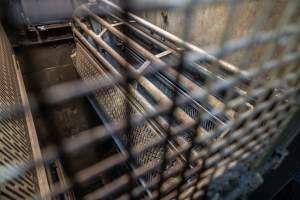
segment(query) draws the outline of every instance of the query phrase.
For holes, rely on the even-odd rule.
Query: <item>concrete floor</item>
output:
[[[15,48],[15,51],[19,59],[28,94],[36,96],[39,92],[39,91],[51,86],[65,82],[78,80],[77,74],[70,57],[74,48],[74,43],[71,39],[70,41],[50,43]],[[58,131],[62,138],[72,138],[81,132],[92,128],[102,124],[86,97],[82,97],[58,104],[51,109],[51,117],[54,121],[55,128],[50,131]],[[89,147],[82,150],[76,155],[71,157],[70,160],[73,171],[78,171],[91,165],[116,151],[111,141],[109,139],[108,142]],[[43,148],[49,145],[49,137],[53,137],[45,125],[47,122],[43,115],[38,112],[33,112],[34,121],[41,146]],[[74,192],[78,199],[85,193],[95,188],[98,184],[102,184],[114,175],[108,173],[106,176],[101,176],[81,186],[79,191]],[[56,166],[52,164],[48,166],[52,171]],[[53,177],[57,178],[56,174],[52,174]]]

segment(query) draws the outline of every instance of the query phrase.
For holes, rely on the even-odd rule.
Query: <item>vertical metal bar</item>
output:
[[[32,154],[33,159],[42,159],[42,155],[39,143],[37,136],[37,134],[34,123],[32,114],[30,110],[29,110],[25,113],[25,117],[27,124],[28,128],[28,132],[32,149],[33,153]],[[49,183],[47,180],[46,170],[44,165],[40,165],[42,166],[36,166],[36,173],[38,180],[37,180],[39,188],[40,194],[42,197],[50,192]],[[21,69],[20,69],[16,60],[15,56],[13,56],[14,60],[14,65],[18,82],[19,83],[20,93],[21,98],[24,105],[29,105],[29,100],[26,91],[23,78],[21,73]]]
[[[127,71],[122,68],[122,72],[125,78],[125,83],[120,85],[123,87],[125,91],[125,102],[126,122],[126,126],[124,130],[125,133],[127,138],[126,139],[127,141],[126,146],[127,152],[129,156],[128,163],[129,161],[129,165],[135,163],[135,161],[132,155],[132,146],[131,142],[132,136],[132,127],[133,129],[131,122],[131,108],[129,100],[131,95],[130,85],[133,82],[132,75]],[[121,16],[126,23],[128,14],[129,10],[130,0],[119,1],[121,8],[123,11]],[[129,199],[133,199],[132,192],[132,191],[134,187],[134,179],[133,179],[131,170],[130,168],[128,172],[129,180],[129,185],[127,191],[129,195]],[[126,26],[122,26],[120,31],[125,33],[127,28]],[[128,43],[126,39],[124,40],[125,46]]]
[[[184,176],[186,171],[190,165],[191,156],[192,154],[192,150],[194,146],[194,140],[197,135],[197,129],[199,126],[201,122],[201,113],[200,115],[197,119],[195,124],[190,130],[192,134],[192,138],[191,143],[188,149],[183,153],[186,160],[183,167],[180,172],[179,178],[180,178],[179,182],[176,187],[177,192],[175,198],[176,199],[178,199],[180,194],[180,190],[183,185],[185,180]],[[189,42],[191,33],[193,31],[193,27],[192,26],[194,17],[193,0],[184,8],[183,9],[184,15],[183,40]],[[181,74],[184,70],[186,62],[185,61],[185,52],[187,49],[183,46],[182,45],[183,51],[180,52],[180,62],[178,72],[178,74]],[[180,76],[178,76],[176,80],[176,84],[180,82]],[[177,100],[175,95],[174,101],[173,102]]]
[[[162,194],[161,187],[164,182],[163,175],[165,166],[166,168],[167,162],[166,158],[167,152],[167,143],[171,138],[171,131],[170,127],[173,125],[174,121],[174,114],[177,106],[173,103],[176,102],[178,94],[179,95],[176,89],[176,85],[174,83],[172,90],[172,97],[171,95],[172,106],[168,114],[167,118],[169,125],[166,131],[166,140],[164,141],[163,148],[163,159],[160,170],[160,174],[159,175],[160,177],[158,185],[158,196],[157,200],[162,198]],[[175,71],[176,69],[177,73],[175,77],[175,83],[178,84],[180,83],[180,75],[184,69],[184,55],[183,51],[181,52],[180,53],[180,58],[179,62],[175,67]],[[190,25],[190,21],[185,18],[185,24],[184,35],[187,36],[188,32],[188,28],[190,28],[189,23]],[[187,12],[190,11],[190,4],[184,13],[186,17],[187,16]],[[182,182],[182,175],[180,178],[180,182]],[[194,134],[197,130],[193,130]],[[177,197],[178,195],[178,188],[177,190]],[[188,166],[188,162],[187,160],[187,164]]]
[[[223,58],[225,50],[224,49],[225,42],[229,39],[228,38],[231,34],[233,28],[235,24],[237,17],[239,13],[238,7],[239,5],[244,2],[239,2],[236,0],[230,0],[229,3],[229,9],[227,15],[227,20],[225,29],[222,35],[221,42],[220,40],[219,48],[222,49],[217,57]],[[208,197],[209,184],[211,183],[215,173],[216,173],[217,167],[213,170],[213,171],[209,177],[209,180],[207,184],[203,187],[204,189],[202,196],[202,199],[207,199]],[[224,112],[228,108],[228,104],[227,99],[228,98],[233,95],[233,90],[228,89],[227,94],[226,93],[223,100],[224,106],[221,110],[220,108],[218,112]],[[203,163],[203,167],[196,180],[197,180],[195,184],[195,189],[197,188],[197,184],[199,183],[202,172],[203,172],[207,169],[205,167],[206,163],[206,159],[210,158],[209,157],[205,157]],[[216,80],[215,77],[210,77],[210,81],[207,85],[208,91],[210,91],[210,89],[213,85]],[[207,148],[209,155],[210,149],[209,151],[209,144],[213,143],[213,141],[208,144],[208,145],[206,144],[204,148]],[[217,73],[214,69],[213,67],[212,69],[212,73]],[[201,189],[201,187],[199,191],[200,193]],[[215,63],[212,64],[215,65]]]

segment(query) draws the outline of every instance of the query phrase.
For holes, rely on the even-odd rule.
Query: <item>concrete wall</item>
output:
[[[228,26],[228,14],[230,11],[230,6],[227,4],[220,4],[222,5],[206,6],[196,6],[194,9],[194,15],[193,29],[191,30],[190,41],[191,43],[195,44],[204,49],[211,46],[219,45],[223,35],[226,26]],[[234,39],[246,36],[250,34],[262,9],[266,3],[262,0],[247,0],[243,1],[241,0],[237,7],[237,13],[234,19],[233,27],[230,28],[230,34],[227,39]],[[178,36],[182,37],[182,33],[184,26],[184,15],[181,11],[175,10],[177,11],[167,11],[148,12],[143,15],[143,17],[166,30]],[[265,31],[275,27],[286,5],[287,0],[276,0],[275,5],[270,17],[268,17],[267,22],[264,26]],[[238,65],[242,59],[242,50],[229,57],[224,58],[233,64]],[[263,53],[263,49],[260,47],[255,50],[253,58],[253,61],[257,61]]]

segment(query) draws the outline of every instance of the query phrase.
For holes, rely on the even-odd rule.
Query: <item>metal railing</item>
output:
[[[112,173],[116,175],[85,194],[83,199],[234,199],[248,191],[247,187],[257,176],[259,161],[267,154],[270,147],[281,135],[288,118],[296,108],[299,92],[300,71],[298,66],[300,57],[298,41],[300,29],[298,15],[299,1],[286,1],[286,6],[275,28],[267,31],[263,29],[276,2],[271,0],[267,0],[251,34],[241,38],[229,40],[230,30],[239,10],[233,8],[244,1],[233,0],[223,1],[214,0],[200,1],[122,1],[117,5],[107,0],[80,5],[74,13],[73,31],[77,49],[72,56],[77,72],[82,79],[54,86],[43,91],[43,98],[33,106],[33,111],[40,110],[44,116],[48,116],[49,146],[43,150],[43,157],[30,161],[18,163],[17,168],[4,168],[0,181],[5,183],[35,168],[60,158],[68,180],[63,184],[54,185],[48,194],[36,194],[35,198],[50,198],[71,190],[80,190],[92,180],[100,182],[102,174]],[[82,132],[71,138],[62,138],[48,113],[51,106],[82,96],[87,96],[105,125]],[[211,5],[228,4],[231,12],[220,45],[205,51],[188,42],[193,28],[193,6]],[[161,9],[171,10],[176,8],[182,9],[184,15],[183,34],[182,39],[131,13]],[[116,145],[116,152],[92,165],[79,171],[74,171],[70,163],[72,155],[79,154],[81,149],[88,148],[92,146],[105,144],[109,140],[113,140]],[[1,112],[1,122],[11,117],[11,113],[27,113],[29,105],[19,106],[10,105],[8,112]],[[243,59],[238,67],[222,59],[244,49]],[[262,48],[267,45],[260,59],[254,66],[252,62],[253,48]]]

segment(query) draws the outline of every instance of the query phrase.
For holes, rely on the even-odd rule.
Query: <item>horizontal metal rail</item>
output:
[[[276,1],[266,0],[266,4],[254,27],[254,32],[242,38],[227,40],[235,21],[235,13],[228,13],[230,17],[220,45],[205,51],[188,42],[188,32],[182,39],[129,12],[153,10],[158,8],[172,10],[180,6],[186,20],[183,29],[191,31],[190,25],[196,22],[191,18],[191,5],[229,5],[230,12],[236,10],[232,7],[245,1],[221,1],[217,0],[173,1],[128,1],[128,5],[121,3],[117,5],[107,0],[97,2],[85,4],[76,9],[73,26],[76,50],[72,56],[76,69],[80,68],[82,79],[53,86],[42,91],[46,98],[41,102],[37,99],[31,112],[42,111],[53,105],[59,105],[63,102],[87,95],[95,97],[99,107],[103,106],[98,98],[101,93],[120,116],[107,120],[105,124],[79,133],[71,138],[60,138],[54,126],[48,126],[55,140],[49,140],[49,146],[43,149],[43,157],[25,162],[21,162],[15,167],[2,168],[0,179],[0,183],[7,183],[20,177],[39,166],[46,165],[59,158],[63,161],[62,165],[68,173],[65,184],[55,184],[47,194],[36,194],[37,199],[55,197],[68,191],[88,185],[113,171],[117,177],[108,177],[104,184],[92,188],[84,195],[84,199],[202,199],[213,198],[216,193],[223,199],[230,199],[242,193],[242,189],[235,190],[243,177],[244,185],[252,181],[247,179],[254,172],[258,161],[266,155],[273,154],[275,147],[270,147],[283,136],[281,131],[284,127],[289,114],[296,110],[300,92],[300,71],[298,67],[300,56],[297,46],[300,32],[299,20],[289,20],[297,13],[296,1],[287,2],[278,24],[267,31],[262,31]],[[114,152],[82,169],[72,172],[69,158],[80,155],[83,149],[106,144],[113,138],[119,138],[125,143],[124,148]],[[4,111],[1,104],[0,123],[5,122],[13,116],[17,120],[22,115],[30,112],[29,102],[22,106],[8,106]],[[240,65],[234,66],[220,59],[243,50],[245,51]],[[261,59],[253,66],[251,62],[252,50],[267,46]],[[137,132],[142,136],[156,134],[140,142],[135,138],[126,140],[127,136],[138,136]],[[148,161],[138,160],[145,155],[153,155]],[[204,75],[199,82],[191,74]],[[126,170],[119,170],[125,166]]]

